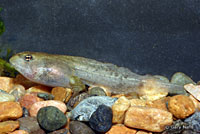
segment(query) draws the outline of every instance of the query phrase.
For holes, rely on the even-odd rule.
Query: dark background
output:
[[[140,74],[158,74],[170,77],[174,72],[181,71],[192,77],[195,81],[200,80],[200,0],[0,0],[0,5],[3,9],[1,15],[6,27],[6,32],[0,38],[0,47],[10,47],[18,52],[23,51],[40,51],[52,53],[82,56],[116,64],[119,66],[124,66],[129,68],[133,71]]]

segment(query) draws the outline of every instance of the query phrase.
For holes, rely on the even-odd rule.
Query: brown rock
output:
[[[22,97],[21,97],[19,101],[21,106],[27,108],[29,110],[32,105],[37,102],[42,101],[44,100],[42,99],[38,97],[37,98],[37,93],[27,93]]]
[[[68,102],[72,95],[72,90],[70,88],[56,87],[52,89],[51,93],[54,97],[54,100],[58,100],[66,103],[67,102]]]
[[[126,110],[130,107],[130,101],[125,97],[123,96],[121,97],[116,101],[112,107],[113,116],[112,121],[114,123],[119,123],[117,124],[123,123],[125,115]]]
[[[198,100],[200,101],[200,85],[189,84],[185,84],[187,85],[184,85],[184,88],[192,95]]]
[[[129,108],[125,115],[125,119],[124,124],[129,127],[134,128],[142,129],[145,130],[155,132],[162,132],[165,128],[165,126],[170,125],[171,125],[173,121],[171,113],[160,109],[153,108],[141,107],[133,106]]]
[[[65,104],[66,103],[64,103],[60,101],[54,100],[48,100],[46,101],[40,101],[33,104],[29,110],[30,116],[37,116],[37,114],[40,108],[50,106],[55,106],[56,107],[64,113],[66,112],[67,108]]]
[[[23,130],[16,130],[13,132],[9,134],[29,134],[27,131]]]
[[[3,121],[5,122],[0,122],[0,134],[6,134],[13,131],[18,128],[19,128],[19,122],[17,121]]]
[[[131,99],[130,101],[130,105],[133,106],[146,106],[146,102],[148,102],[146,100],[138,99]]]
[[[171,97],[168,102],[168,108],[169,110],[176,118],[183,119],[192,114],[195,112],[195,106],[193,102],[189,97],[182,95],[177,95],[172,97]]]
[[[12,88],[13,88],[14,84],[13,78],[7,77],[0,77],[0,89],[6,91],[8,94]]]
[[[161,109],[167,111],[168,111],[167,105],[166,104],[170,98],[169,97],[165,97],[160,99],[152,101],[147,101],[146,106],[149,107]]]
[[[37,121],[36,117],[23,117],[17,120],[20,122],[20,128],[18,129],[23,130],[24,130],[31,134],[45,134],[44,130],[41,129]]]
[[[31,87],[27,90],[26,91],[27,93],[31,93],[35,92],[40,93],[51,93],[51,89],[53,88],[41,85],[37,85],[39,86],[35,86]]]
[[[16,102],[0,102],[0,121],[11,119],[16,119],[21,117],[23,113],[21,106]]]
[[[68,134],[70,132],[65,128],[63,129],[57,130],[50,133],[47,134]]]
[[[152,132],[140,131],[142,130],[139,131],[138,130],[136,134],[152,134]]]
[[[69,126],[71,134],[95,134],[95,132],[89,127],[84,123],[83,122],[75,121],[71,121]]]
[[[148,100],[152,100],[151,101],[159,99],[164,97],[168,95],[168,89],[162,86],[161,83],[156,80],[157,79],[149,78],[150,79],[147,78],[144,83],[143,83],[139,86],[138,93],[140,99]]]
[[[118,125],[113,125],[109,131],[105,133],[108,134],[136,134],[137,130],[133,129],[131,129],[121,124],[116,124]]]

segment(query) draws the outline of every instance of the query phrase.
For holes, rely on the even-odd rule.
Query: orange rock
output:
[[[170,125],[171,125],[173,121],[172,117],[173,117],[171,113],[163,110],[154,108],[146,107],[133,106],[129,108],[125,115],[125,117],[124,124],[129,127],[134,128],[136,128],[153,132],[162,132],[165,128],[165,126]]]
[[[0,102],[0,121],[6,120],[9,119],[16,119],[21,117],[23,113],[21,106],[16,102]]]
[[[11,132],[17,129],[18,127],[19,129],[19,122],[17,121],[3,121],[5,122],[0,122],[0,134],[6,134]]]
[[[177,95],[172,97],[171,97],[168,102],[168,108],[169,110],[176,118],[183,119],[192,114],[195,112],[195,106],[193,102],[188,96],[182,95]]]
[[[54,100],[58,100],[64,102],[68,102],[72,95],[72,90],[69,88],[60,87],[56,87],[52,89],[51,94],[54,95]]]
[[[21,97],[19,101],[21,106],[26,108],[29,109],[30,109],[31,106],[35,103],[41,101],[42,101],[44,100],[36,96],[38,95],[35,93],[36,94],[32,93],[27,93],[22,97]]]
[[[52,100],[49,100],[45,101],[40,101],[33,104],[29,110],[30,116],[37,116],[37,114],[40,109],[40,108],[50,106],[55,106],[56,107],[64,113],[67,111],[67,107],[66,107],[65,103],[61,102],[62,101]]]
[[[146,102],[146,106],[149,107],[161,109],[167,111],[168,111],[168,109],[166,105],[167,101],[168,103],[169,97],[165,97],[157,100],[152,101],[148,101]]]
[[[118,95],[113,95],[110,97],[115,98],[119,98],[126,95],[122,94],[116,94]]]
[[[146,102],[148,102],[146,100],[138,99],[131,99],[130,101],[130,105],[133,106],[146,106]]]
[[[16,130],[13,132],[9,134],[29,134],[27,131],[23,130]]]
[[[109,131],[105,133],[108,134],[136,134],[137,130],[133,129],[131,129],[121,124],[116,124],[118,125],[113,125]]]
[[[119,123],[117,124],[123,123],[125,115],[126,110],[130,107],[130,101],[125,97],[123,96],[121,97],[116,101],[112,107],[113,116],[112,121],[114,123]]]
[[[142,130],[136,132],[138,133],[135,134],[153,134],[151,132],[141,131]]]
[[[39,93],[51,93],[51,89],[53,88],[41,85],[37,85],[39,86],[34,86],[30,88],[27,90],[25,91],[28,93],[38,92]]]
[[[10,89],[11,91],[14,85],[14,83],[13,78],[7,77],[0,77],[0,89],[6,91],[8,94],[10,91]]]

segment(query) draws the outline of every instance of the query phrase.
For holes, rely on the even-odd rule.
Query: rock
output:
[[[148,101],[146,102],[146,106],[149,107],[161,109],[167,111],[168,111],[167,104],[170,98],[171,97],[166,97],[156,100],[152,101]]]
[[[29,110],[32,105],[37,102],[42,101],[44,100],[36,96],[38,95],[35,93],[27,93],[19,99],[20,105],[23,107],[27,108]]]
[[[190,95],[189,97],[193,102],[195,106],[195,109],[198,111],[200,111],[200,103],[194,96]]]
[[[51,93],[54,97],[54,100],[58,100],[66,103],[67,102],[68,102],[72,95],[72,90],[69,88],[60,87],[56,87],[52,89]]]
[[[65,128],[63,129],[58,130],[48,133],[49,134],[68,134],[69,131]]]
[[[135,134],[153,134],[151,132],[141,131],[142,130],[136,132],[138,133]]]
[[[146,100],[138,99],[133,99],[129,100],[130,102],[130,106],[146,106],[147,101]]]
[[[195,112],[195,106],[192,100],[188,97],[184,95],[177,95],[172,97],[171,97],[168,102],[168,108],[169,110],[176,118],[183,119],[192,114]]]
[[[152,100],[151,101],[159,99],[167,96],[168,94],[168,90],[167,88],[162,86],[160,82],[155,79],[149,78],[151,79],[146,79],[145,82],[140,84],[138,90],[138,94],[140,99],[148,100]]]
[[[39,86],[35,86],[31,87],[27,90],[26,91],[27,93],[31,93],[35,92],[40,93],[51,93],[51,89],[53,88],[41,85],[37,85]]]
[[[88,95],[90,94],[88,94],[84,92],[85,93],[82,93],[72,98],[71,97],[67,104],[68,109],[71,110],[75,107],[83,100],[91,96]]]
[[[95,133],[92,129],[82,122],[76,121],[71,121],[69,125],[70,130],[71,134],[95,134]]]
[[[100,87],[91,87],[93,88],[89,88],[89,95],[94,96],[106,96],[106,94],[104,90]]]
[[[41,129],[37,121],[36,117],[23,117],[17,120],[20,122],[20,128],[18,129],[23,130],[24,130],[28,132],[30,134],[45,134],[44,130]]]
[[[28,117],[30,115],[28,109],[24,107],[22,108],[23,110],[23,115],[21,116],[25,117]]]
[[[56,107],[64,113],[66,112],[67,108],[65,104],[66,103],[64,103],[60,101],[53,100],[50,100],[46,101],[41,101],[34,103],[31,107],[29,111],[31,117],[32,116],[36,116],[38,112],[40,109],[41,108],[49,106],[53,106]]]
[[[188,123],[192,128],[192,130],[196,132],[200,132],[200,112],[194,112],[196,113],[191,116],[185,119],[184,122]]]
[[[121,124],[116,124],[118,125],[113,125],[109,131],[104,134],[136,134],[137,130],[133,129],[131,129]]]
[[[3,90],[0,90],[0,102],[13,101],[15,101],[15,96],[13,96],[13,95],[8,93]]]
[[[195,83],[190,77],[185,74],[181,72],[177,72],[174,74],[173,75],[171,79],[171,83],[172,83],[184,86],[186,84],[191,83],[195,84]]]
[[[187,85],[184,85],[184,88],[192,95],[198,100],[200,101],[200,85],[189,84],[185,84]]]
[[[15,97],[16,102],[17,101],[24,95],[25,95],[26,92],[24,86],[17,84],[16,83],[10,92],[8,93],[11,94]]]
[[[125,97],[123,96],[121,97],[113,104],[112,109],[113,115],[112,122],[114,123],[123,124],[124,119],[125,115],[125,113],[130,106],[130,101]]]
[[[69,114],[68,116],[72,119],[74,120],[76,119],[80,121],[89,121],[90,118],[93,113],[98,107],[98,106],[103,105],[105,105],[111,107],[117,99],[118,98],[113,98],[106,96],[91,96],[93,97],[89,97],[80,102]]]
[[[112,113],[112,109],[109,107],[105,105],[100,105],[96,110],[91,116],[89,120],[89,124],[92,129],[98,132],[102,132],[104,133],[106,132],[111,128],[112,124],[112,117],[113,117]]]
[[[51,94],[47,93],[37,93],[37,97],[41,98],[45,100],[53,100],[54,98],[55,97]]]
[[[133,106],[129,108],[125,115],[125,119],[124,124],[129,127],[134,128],[142,129],[145,130],[155,132],[162,132],[165,128],[165,126],[170,125],[171,125],[173,121],[171,113],[160,109],[144,107]]]
[[[9,134],[29,134],[27,131],[23,130],[16,130],[13,132]]]
[[[23,113],[21,106],[16,102],[0,102],[0,121],[11,119],[16,119],[21,117]]]
[[[6,91],[8,94],[10,91],[10,89],[11,91],[14,85],[14,83],[13,78],[7,77],[0,77],[0,89]]]
[[[3,121],[5,122],[0,122],[0,134],[6,134],[12,132],[18,128],[19,128],[19,122],[17,121]]]
[[[154,77],[164,82],[169,83],[169,79],[167,77],[160,75],[155,75],[152,77]]]
[[[44,107],[39,110],[37,116],[38,123],[39,123],[41,127],[47,131],[51,131],[50,132],[61,128],[62,127],[67,123],[67,118],[64,113],[57,108],[58,107],[50,106],[46,106],[48,107]]]

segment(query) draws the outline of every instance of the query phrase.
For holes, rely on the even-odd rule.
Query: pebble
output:
[[[129,100],[130,102],[130,106],[146,106],[147,100],[137,99],[133,99]]]
[[[200,102],[192,95],[189,96],[189,97],[193,102],[195,106],[196,111],[200,111]]]
[[[21,109],[23,109],[23,113],[22,117],[28,117],[30,115],[28,109],[24,107]]]
[[[168,89],[162,86],[159,81],[156,80],[158,79],[154,79],[150,78],[151,79],[146,79],[146,82],[142,83],[139,87],[138,94],[140,99],[147,100],[151,100],[151,101],[159,99],[167,96],[168,94]]]
[[[130,101],[124,96],[121,97],[113,104],[112,109],[113,114],[112,123],[116,123],[120,124],[123,123],[125,115],[125,113],[130,106]]]
[[[69,129],[71,133],[72,134],[95,134],[95,132],[89,127],[84,123],[83,122],[75,121],[71,121],[69,125]]]
[[[47,93],[37,93],[37,97],[41,98],[45,100],[53,100],[54,98],[55,97],[51,94]]]
[[[185,90],[186,90],[198,100],[200,101],[200,85],[189,84],[185,84],[187,85],[184,85]]]
[[[16,102],[0,102],[0,121],[11,119],[16,119],[21,117],[23,113],[21,106]]]
[[[98,107],[99,106],[103,104],[107,106],[111,107],[117,99],[118,98],[113,98],[106,96],[91,96],[93,97],[89,97],[80,102],[68,115],[71,119],[75,120],[76,119],[80,121],[89,121],[90,118],[93,113]]]
[[[29,134],[27,131],[23,130],[16,130],[13,132],[9,134]]]
[[[94,96],[106,96],[106,94],[104,90],[100,87],[91,87],[93,88],[89,89],[89,95]]]
[[[165,97],[160,99],[152,101],[147,101],[146,104],[147,107],[157,108],[163,110],[168,111],[167,104],[170,98],[171,97]]]
[[[67,118],[64,113],[57,108],[58,107],[50,106],[46,106],[48,107],[44,107],[39,110],[37,116],[38,123],[39,123],[41,127],[47,131],[51,131],[50,132],[61,128],[62,127],[67,123]]]
[[[15,101],[15,96],[4,91],[5,90],[0,90],[0,102],[13,101]]]
[[[105,105],[99,105],[99,106],[96,110],[91,116],[89,120],[89,124],[92,129],[98,132],[102,132],[104,133],[106,132],[111,128],[112,124],[112,116],[113,118],[112,110],[111,108]]]
[[[34,92],[41,93],[51,93],[51,89],[53,88],[41,85],[39,85],[31,87],[25,91],[28,93],[32,93]]]
[[[8,93],[11,94],[14,96],[15,96],[15,100],[17,101],[24,95],[25,95],[26,92],[24,86],[17,84],[15,84],[11,91]]]
[[[6,134],[12,132],[18,128],[19,128],[19,124],[20,125],[18,121],[3,121],[5,122],[0,122],[0,134]]]
[[[6,91],[8,93],[11,91],[14,85],[14,83],[13,78],[7,77],[0,77],[0,89]]]
[[[200,112],[195,112],[193,115],[185,119],[184,122],[188,123],[192,126],[193,130],[193,131],[200,132]]]
[[[51,93],[54,97],[54,100],[58,100],[66,103],[67,102],[68,102],[72,95],[72,90],[70,88],[58,87],[54,87],[51,92]]]
[[[139,131],[138,130],[136,134],[152,134],[152,132],[140,131],[142,130]]]
[[[152,77],[154,77],[164,82],[169,83],[169,79],[167,77],[160,75],[155,75]]]
[[[66,107],[65,103],[61,102],[62,101],[52,100],[49,100],[45,101],[40,101],[33,104],[29,110],[30,116],[36,116],[38,112],[40,109],[41,108],[48,106],[52,106],[56,107],[64,113],[67,111],[67,107]]]
[[[127,127],[122,124],[116,124],[118,125],[113,125],[109,131],[104,134],[136,134],[137,130],[133,129]]]
[[[88,95],[90,94],[84,93],[82,93],[78,95],[72,98],[71,97],[67,104],[67,107],[70,111],[71,110],[77,106],[81,101],[91,96]]]
[[[192,114],[195,112],[195,106],[193,102],[188,96],[182,95],[177,95],[172,97],[171,97],[168,102],[168,108],[169,110],[176,118],[183,119]]]
[[[174,74],[173,75],[171,79],[171,83],[172,83],[184,86],[186,84],[191,83],[195,84],[195,83],[190,77],[185,74],[181,72],[177,72]]]
[[[24,130],[31,134],[45,134],[44,130],[41,129],[39,125],[36,117],[23,117],[17,120],[20,122],[20,128],[18,129],[23,130]]]
[[[173,117],[171,113],[160,109],[145,107],[131,106],[127,111],[125,115],[125,119],[124,124],[129,127],[134,128],[136,128],[153,132],[162,132],[165,128],[165,126],[170,125],[171,125],[173,121],[172,117]]]
[[[37,98],[37,93],[27,93],[19,99],[19,102],[21,106],[27,108],[29,110],[34,103],[41,101],[43,101],[43,99],[42,99],[38,97]]]
[[[49,134],[68,134],[70,132],[65,128],[63,129],[58,130],[48,133]]]

